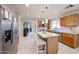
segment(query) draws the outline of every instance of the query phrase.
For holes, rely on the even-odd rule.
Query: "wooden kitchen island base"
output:
[[[46,53],[49,54],[56,54],[58,51],[58,37],[54,37],[50,38],[47,38],[46,41]]]
[[[42,33],[44,32],[38,32],[38,37],[39,37],[44,41],[46,42],[46,53],[49,54],[56,54],[58,51],[58,36],[60,35],[53,33],[48,32]]]

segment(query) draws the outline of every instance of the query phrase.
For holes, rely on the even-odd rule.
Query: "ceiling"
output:
[[[8,7],[14,12],[19,12],[21,16],[28,19],[32,19],[36,17],[47,18],[52,18],[50,19],[56,18],[60,16],[65,13],[67,13],[71,11],[73,11],[77,9],[79,9],[79,4],[75,4],[74,7],[67,9],[63,9],[69,4],[30,4],[28,7],[24,4],[7,4]],[[45,9],[46,5],[48,7],[49,8]],[[44,13],[41,12],[44,11]]]

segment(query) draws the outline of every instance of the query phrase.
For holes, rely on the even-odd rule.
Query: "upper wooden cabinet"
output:
[[[67,16],[67,25],[70,25],[68,26],[73,25],[71,26],[75,25],[78,25],[78,14],[74,14],[74,15]]]
[[[61,18],[60,19],[60,26],[77,26],[79,23],[79,19],[78,21],[79,14],[75,14]]]
[[[66,26],[66,17],[64,17],[60,19],[60,26]]]

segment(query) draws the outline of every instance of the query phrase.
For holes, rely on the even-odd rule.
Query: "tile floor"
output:
[[[59,42],[59,47],[58,54],[79,54],[79,47],[74,49],[64,44]]]
[[[32,33],[31,33],[26,37],[25,37],[19,42],[19,46],[17,54],[36,54],[37,52],[37,44],[35,38],[36,40],[36,36]],[[58,54],[79,54],[79,47],[75,49],[72,48],[66,45],[59,42],[58,48],[59,46]]]
[[[37,52],[37,44],[35,38],[34,40],[34,36],[33,33],[29,33],[29,35],[28,36],[23,38],[19,43],[18,50],[17,54],[36,54]]]

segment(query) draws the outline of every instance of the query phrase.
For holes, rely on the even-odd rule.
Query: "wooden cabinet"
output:
[[[56,54],[58,51],[58,37],[54,36],[56,37],[51,38],[47,38],[46,41],[46,53],[49,54]]]
[[[68,16],[67,17],[67,25],[69,26],[73,26],[78,25],[78,17],[77,19],[78,15],[76,14]]]
[[[66,26],[66,17],[64,17],[60,19],[60,26]]]
[[[73,40],[74,36],[73,34],[62,33],[62,36],[65,37],[72,38]]]
[[[78,35],[74,34],[62,33],[62,42],[67,45],[71,47],[75,48],[79,46],[78,41],[79,37],[78,39]]]
[[[74,47],[74,36],[72,34],[68,34],[64,33],[62,35],[62,39],[63,43],[64,43],[72,47]]]
[[[62,18],[60,18],[60,26],[77,26],[79,23],[78,19],[79,15],[78,14],[74,14],[72,15],[66,16]]]

